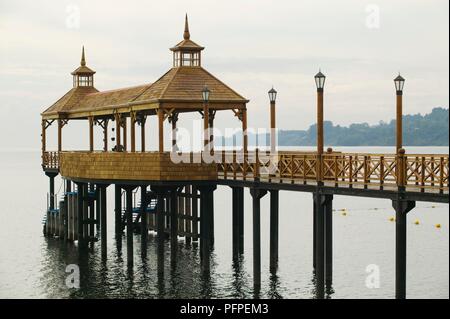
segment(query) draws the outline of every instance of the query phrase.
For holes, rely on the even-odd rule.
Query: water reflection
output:
[[[222,298],[260,298],[266,296],[270,298],[282,298],[280,292],[280,278],[275,274],[271,274],[269,282],[269,290],[262,293],[261,289],[254,289],[252,276],[247,273],[243,256],[238,260],[230,264],[232,272],[217,273],[218,266],[214,250],[211,251],[207,268],[202,267],[198,245],[178,242],[177,249],[173,249],[169,240],[164,240],[164,251],[163,255],[158,255],[158,242],[156,237],[149,236],[145,246],[145,252],[140,252],[142,246],[138,239],[139,235],[133,235],[137,243],[134,253],[141,255],[131,267],[124,258],[122,248],[127,239],[120,235],[115,238],[115,245],[110,245],[106,258],[102,253],[100,243],[88,248],[80,249],[74,244],[52,239],[46,239],[46,246],[44,252],[44,258],[46,262],[43,267],[42,283],[47,288],[48,297],[67,298]],[[66,275],[65,268],[69,264],[75,264],[79,266],[80,272],[80,289],[69,289],[65,284]],[[218,289],[218,284],[230,283],[224,289]]]

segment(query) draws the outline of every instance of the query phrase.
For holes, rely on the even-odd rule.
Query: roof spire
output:
[[[81,66],[85,66],[86,64],[85,57],[85,53],[84,46],[82,47],[82,51],[81,64],[80,62]]]
[[[185,40],[189,40],[190,39],[190,35],[188,21],[188,17],[186,12],[185,19],[185,27],[183,36]]]

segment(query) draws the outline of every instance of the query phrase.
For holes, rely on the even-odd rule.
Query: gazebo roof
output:
[[[44,119],[67,118],[85,118],[89,116],[105,116],[117,113],[128,113],[132,111],[142,111],[163,108],[175,109],[179,112],[202,110],[203,106],[202,95],[202,90],[206,84],[211,92],[209,106],[213,109],[234,109],[243,108],[249,101],[200,66],[175,66],[152,84],[145,84],[139,86],[108,91],[100,92],[92,86],[79,86],[73,88],[41,114]],[[190,35],[186,17],[184,40],[170,50],[175,51],[179,49],[186,50],[195,50],[199,51],[203,49],[190,39]],[[80,67],[71,74],[77,74],[96,73],[85,65],[84,47]]]

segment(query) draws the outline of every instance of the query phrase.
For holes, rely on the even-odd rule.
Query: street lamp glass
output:
[[[405,80],[400,74],[394,79],[396,91],[398,92],[402,92],[404,86]]]
[[[203,100],[205,103],[209,101],[210,91],[206,85],[205,85],[202,91],[202,96]]]
[[[274,103],[276,100],[277,95],[277,91],[272,87],[272,89],[268,91],[270,102]]]
[[[320,72],[315,75],[315,80],[317,89],[323,89],[324,87],[325,80],[326,78],[324,74],[323,74],[319,71]]]

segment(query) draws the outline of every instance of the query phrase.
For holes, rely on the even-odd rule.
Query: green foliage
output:
[[[391,146],[395,145],[396,120],[393,120],[388,123],[382,122],[376,125],[371,126],[366,123],[352,124],[348,127],[343,127],[339,125],[335,126],[329,121],[324,122],[325,145],[338,146]],[[409,146],[449,146],[449,109],[446,109],[438,107],[433,109],[431,113],[424,115],[417,114],[413,115],[405,115],[403,118],[403,144]],[[314,123],[307,131],[298,130],[280,131],[278,138],[279,146],[311,146],[316,145],[316,126]]]

